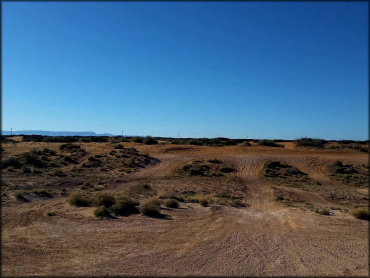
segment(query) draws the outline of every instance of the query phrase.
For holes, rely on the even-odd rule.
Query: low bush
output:
[[[150,187],[151,186],[147,184],[143,184],[139,183],[141,184],[131,185],[128,191],[128,192],[130,196],[139,196],[137,195],[151,196],[154,194],[154,190]]]
[[[23,165],[22,164],[19,159],[20,158],[14,157],[10,157],[6,159],[1,161],[1,168],[5,168],[10,167],[19,168]]]
[[[101,206],[97,208],[94,211],[94,215],[97,217],[110,217],[110,214],[107,208],[103,206]]]
[[[363,220],[368,220],[369,222],[370,218],[370,214],[368,209],[356,209],[351,212],[351,213],[355,218]]]
[[[25,192],[22,190],[17,190],[13,192],[13,193],[16,198],[17,199],[21,199],[19,200],[25,199]]]
[[[204,145],[204,143],[198,140],[197,140],[191,139],[193,140],[189,140],[188,144],[191,145],[198,145],[199,146]]]
[[[201,205],[205,207],[208,206],[208,200],[205,196],[195,195],[193,196],[189,196],[185,199],[189,202],[195,203],[199,203]]]
[[[231,173],[237,171],[233,168],[231,167],[224,167],[220,169],[221,172],[226,173]]]
[[[158,144],[158,141],[153,138],[154,137],[148,136],[143,140],[143,143],[147,145],[151,145]]]
[[[139,136],[132,138],[132,141],[136,143],[143,143],[143,138],[141,137],[137,137]]]
[[[31,152],[26,152],[21,155],[23,155],[24,163],[27,164],[32,165],[38,167],[42,167],[43,165],[42,161],[41,160],[38,155],[33,151],[29,151]]]
[[[36,189],[32,191],[34,192],[33,193],[42,197],[52,198],[53,196],[51,192],[47,190],[43,189]]]
[[[116,198],[116,204],[112,206],[112,211],[117,215],[128,215],[133,213],[137,213],[138,209],[135,207],[139,205],[139,203],[128,197],[124,196],[120,196]]]
[[[326,208],[316,208],[315,212],[321,215],[330,215],[330,210]]]
[[[257,145],[263,146],[276,147],[284,147],[283,145],[279,144],[278,145],[275,141],[271,140],[259,140],[257,143]]]
[[[159,206],[155,204],[155,203],[151,201],[148,201],[144,203],[140,206],[140,212],[145,215],[149,216],[156,217],[160,216],[160,210]]]
[[[169,208],[177,208],[179,207],[179,203],[176,200],[172,199],[167,199],[164,201],[164,205]]]
[[[47,212],[47,216],[53,216],[58,215],[54,212]]]
[[[115,204],[116,201],[114,196],[112,194],[106,193],[99,193],[95,195],[93,201],[94,206],[99,206],[110,207]]]
[[[327,143],[327,141],[322,139],[303,138],[301,138],[296,141],[296,146],[301,147],[310,147],[323,148]]]
[[[81,193],[75,192],[73,194],[72,192],[68,198],[68,201],[70,205],[85,207],[90,206],[91,202],[90,200],[84,197]]]

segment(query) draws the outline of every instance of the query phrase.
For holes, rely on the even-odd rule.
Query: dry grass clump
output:
[[[186,201],[193,203],[198,203],[203,206],[206,207],[208,206],[209,202],[208,198],[206,196],[198,195],[192,195],[194,196],[190,196],[186,197]]]
[[[90,206],[91,202],[92,201],[84,197],[81,193],[75,192],[74,192],[70,194],[67,200],[69,203],[71,205],[85,207]]]
[[[141,196],[150,196],[154,195],[154,190],[148,184],[144,184],[140,183],[140,184],[133,185],[129,188],[128,193],[129,195],[134,197]]]
[[[315,212],[321,215],[330,215],[330,210],[327,208],[316,208]]]
[[[369,222],[370,218],[370,213],[368,209],[356,209],[351,212],[351,213],[355,218],[363,220],[368,220]]]
[[[277,147],[284,147],[284,145],[278,144],[274,141],[272,140],[259,140],[257,143],[257,145],[262,146]]]
[[[116,203],[115,197],[111,194],[107,193],[99,193],[95,195],[93,201],[94,206],[103,206],[107,208],[110,207]]]
[[[160,208],[157,202],[153,200],[147,200],[147,201],[143,203],[140,207],[140,212],[145,215],[153,217],[157,217],[160,216]]]
[[[15,199],[21,200],[25,199],[25,192],[22,190],[17,190],[13,192],[14,196],[17,198]]]
[[[34,192],[33,193],[42,197],[52,198],[53,196],[53,195],[49,190],[43,189],[36,189],[32,191]]]
[[[140,204],[138,202],[126,196],[118,196],[116,199],[116,204],[111,207],[112,211],[117,215],[127,215],[135,213],[139,212],[138,211],[137,206]]]
[[[109,211],[106,207],[102,206],[99,207],[94,210],[94,215],[97,217],[110,217],[110,213]]]
[[[179,207],[179,203],[176,200],[172,199],[167,199],[164,201],[164,205],[169,208],[177,208]]]

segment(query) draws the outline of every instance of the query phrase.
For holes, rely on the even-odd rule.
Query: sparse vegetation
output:
[[[297,140],[296,141],[296,146],[299,147],[308,147],[323,148],[327,142],[326,140],[320,139],[305,138],[301,138]]]
[[[368,186],[369,176],[368,169],[363,166],[356,166],[349,164],[344,164],[340,161],[335,161],[328,165],[328,173],[330,177],[345,184],[354,186],[359,187],[363,187]]]
[[[116,201],[114,196],[112,194],[106,193],[97,193],[94,197],[93,201],[92,201],[94,206],[103,206],[108,208],[115,204]]]
[[[17,190],[13,192],[14,196],[17,198],[15,199],[21,200],[25,199],[25,192],[22,190]]]
[[[116,204],[112,206],[112,211],[117,215],[127,215],[131,214],[136,213],[138,212],[137,205],[138,207],[139,203],[130,198],[126,196],[118,196],[116,199]]]
[[[283,145],[279,144],[278,145],[275,141],[271,140],[259,140],[257,143],[257,145],[262,146],[277,147],[284,147]]]
[[[315,212],[321,215],[330,215],[330,210],[327,208],[316,208]]]
[[[57,214],[57,213],[50,211],[48,213],[47,211],[47,216],[51,216],[49,217],[53,216],[56,216]]]
[[[49,190],[41,189],[37,189],[33,190],[33,193],[39,196],[43,197],[52,198],[53,196],[53,195]]]
[[[140,183],[135,185],[130,186],[129,190],[128,191],[129,195],[133,197],[142,196],[150,196],[154,195],[154,190],[149,186],[151,185],[145,184]]]
[[[164,205],[169,208],[177,208],[179,207],[179,203],[176,200],[172,199],[167,199],[164,201]]]
[[[110,217],[110,213],[109,211],[106,207],[102,206],[99,207],[94,210],[94,215],[97,217]]]
[[[147,145],[151,145],[158,144],[158,141],[152,137],[151,136],[147,136],[143,141],[143,143]]]
[[[144,202],[140,207],[140,212],[145,215],[153,217],[157,217],[160,216],[160,210],[159,206],[155,204],[156,203],[151,200]]]
[[[354,217],[358,219],[365,220],[369,221],[370,219],[370,214],[368,209],[356,209],[352,211],[351,212],[351,213]]]
[[[68,201],[70,205],[85,207],[90,206],[91,202],[89,199],[85,198],[82,194],[77,192],[72,192],[68,198]]]

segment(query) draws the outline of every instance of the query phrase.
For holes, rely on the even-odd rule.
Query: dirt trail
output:
[[[368,275],[368,223],[343,214],[323,216],[311,211],[282,206],[275,201],[274,192],[270,184],[265,183],[259,176],[264,163],[269,160],[280,160],[295,166],[312,176],[324,178],[325,162],[337,159],[341,155],[300,154],[281,151],[254,153],[228,153],[222,148],[209,149],[177,147],[169,150],[161,145],[152,155],[161,162],[126,176],[120,177],[107,189],[111,191],[122,191],[131,183],[147,180],[159,180],[171,177],[174,171],[189,160],[218,158],[232,165],[237,169],[236,176],[242,180],[248,207],[236,208],[216,205],[205,208],[197,204],[182,203],[178,209],[161,208],[167,218],[150,218],[138,214],[114,219],[98,219],[93,216],[93,208],[78,208],[69,206],[63,198],[33,201],[29,203],[14,203],[3,207],[2,275],[56,275],[60,276],[75,275],[147,275],[188,276],[192,275],[213,276],[323,276]],[[315,193],[289,188],[297,194],[304,194],[313,199],[318,198]],[[341,157],[348,161],[363,162],[365,156],[346,156]],[[46,211],[56,211],[56,216],[46,217]],[[213,182],[217,184],[217,176]]]

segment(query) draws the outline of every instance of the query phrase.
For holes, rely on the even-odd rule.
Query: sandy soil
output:
[[[235,208],[215,204],[205,208],[195,203],[181,203],[178,209],[161,208],[165,218],[152,218],[138,214],[110,219],[98,219],[93,214],[93,208],[73,207],[66,202],[66,198],[59,196],[51,199],[39,198],[26,203],[12,199],[2,203],[2,276],[44,275],[48,276],[95,275],[143,275],[188,276],[192,275],[219,276],[369,276],[368,222],[356,219],[345,211],[333,210],[329,217],[301,207],[287,207],[276,201],[273,184],[266,183],[260,176],[264,161],[279,160],[295,166],[317,180],[335,185],[325,173],[327,163],[336,160],[354,164],[368,164],[368,154],[352,150],[335,150],[297,149],[289,145],[284,148],[231,146],[225,147],[212,147],[177,145],[165,145],[149,146],[124,142],[125,147],[133,146],[143,153],[147,153],[160,161],[132,174],[111,177],[116,181],[107,185],[104,191],[119,192],[140,181],[146,181],[158,188],[192,188],[211,191],[223,187],[242,192],[246,207]],[[199,159],[216,159],[232,165],[238,171],[229,178],[198,178],[174,177],[174,171],[188,161]],[[316,206],[339,206],[318,193],[280,186],[279,188]],[[4,143],[3,148],[9,153],[16,154],[35,147],[58,148],[56,143],[20,143],[15,145]],[[91,153],[109,152],[112,147],[104,143],[85,143],[84,148]],[[368,188],[362,188],[355,191],[367,197]],[[45,215],[49,211],[55,211],[58,215],[51,217]]]

